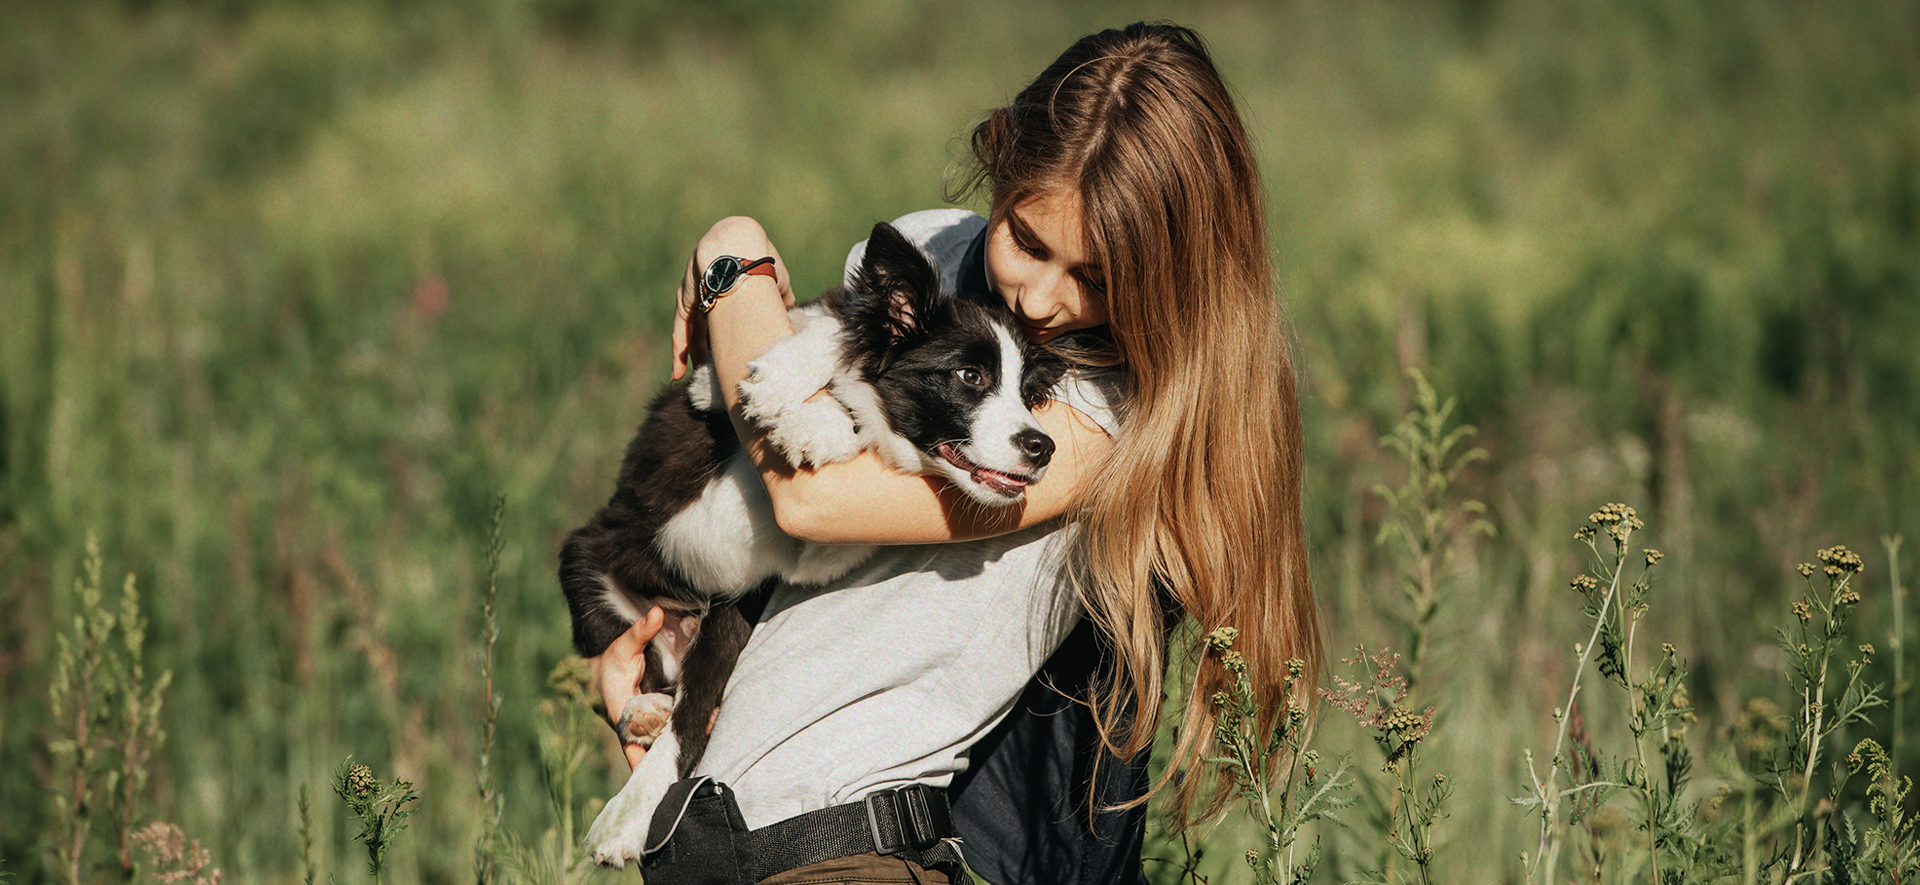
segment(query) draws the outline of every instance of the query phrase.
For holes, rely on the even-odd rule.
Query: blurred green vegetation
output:
[[[1384,511],[1369,489],[1401,478],[1376,442],[1412,401],[1403,367],[1423,367],[1492,455],[1461,480],[1501,533],[1473,550],[1440,611],[1425,680],[1442,710],[1427,759],[1459,784],[1440,836],[1441,866],[1460,879],[1518,881],[1520,750],[1541,745],[1580,619],[1565,580],[1580,568],[1569,532],[1600,501],[1633,503],[1670,557],[1654,630],[1693,660],[1704,735],[1780,676],[1771,632],[1792,596],[1792,564],[1837,541],[1867,555],[1862,623],[1890,624],[1883,537],[1920,528],[1920,7],[1904,2],[1419,2],[944,4],[850,0],[359,2],[0,0],[0,383],[0,858],[29,881],[49,880],[46,679],[88,530],[100,535],[109,574],[136,573],[147,600],[150,666],[175,672],[149,807],[200,840],[235,881],[292,881],[300,868],[294,797],[353,754],[416,784],[423,810],[389,865],[394,882],[463,880],[482,817],[472,781],[481,730],[480,609],[491,502],[507,495],[497,680],[505,701],[495,762],[511,831],[543,820],[533,706],[568,634],[551,570],[560,537],[602,501],[644,400],[665,374],[668,298],[688,246],[713,219],[740,212],[763,219],[808,292],[832,285],[847,247],[875,221],[936,204],[965,128],[1088,29],[1170,16],[1207,34],[1261,147],[1277,253],[1305,367],[1312,550],[1333,650],[1387,638],[1394,569],[1373,542]],[[320,806],[319,868],[354,876],[345,818]]]

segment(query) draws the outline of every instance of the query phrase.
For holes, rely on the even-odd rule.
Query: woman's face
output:
[[[1067,332],[1099,326],[1109,322],[1103,270],[1085,253],[1079,195],[1075,190],[1033,196],[1011,207],[993,221],[986,248],[986,264],[990,284],[1009,306],[1026,335],[1036,343],[1046,343]]]

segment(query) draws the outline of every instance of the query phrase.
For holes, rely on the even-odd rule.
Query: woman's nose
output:
[[[1019,304],[1022,314],[1033,319],[1043,319],[1054,315],[1063,299],[1062,287],[1067,281],[1064,274],[1050,270],[1037,276],[1021,294]]]

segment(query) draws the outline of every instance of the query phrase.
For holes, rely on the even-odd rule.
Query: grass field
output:
[[[531,841],[552,824],[538,751],[547,674],[569,649],[552,567],[560,537],[602,501],[642,404],[665,375],[668,300],[686,249],[712,219],[739,212],[763,219],[806,291],[824,290],[871,223],[937,204],[965,128],[1090,28],[1169,17],[1205,33],[1258,138],[1281,277],[1306,368],[1310,538],[1331,650],[1404,644],[1400,562],[1376,540],[1406,466],[1378,441],[1415,402],[1406,368],[1422,368],[1489,455],[1459,474],[1458,498],[1483,501],[1496,536],[1462,540],[1430,621],[1419,695],[1440,710],[1421,762],[1457,784],[1435,838],[1443,882],[1521,881],[1536,827],[1509,799],[1527,791],[1523,751],[1547,752],[1586,625],[1567,581],[1585,566],[1571,532],[1601,502],[1632,503],[1667,557],[1646,631],[1688,659],[1696,742],[1725,742],[1752,696],[1779,694],[1786,672],[1775,637],[1815,550],[1843,542],[1866,558],[1854,634],[1880,648],[1867,670],[1896,702],[1847,737],[1878,736],[1903,772],[1920,770],[1907,648],[1916,611],[1901,601],[1883,538],[1920,536],[1920,10],[1906,2],[1626,2],[972,3],[541,0],[0,2],[0,378],[0,869],[23,882],[62,881],[58,724],[48,700],[91,533],[100,539],[109,609],[132,573],[147,617],[145,668],[172,672],[138,818],[177,822],[235,882],[300,880],[299,789],[313,793],[317,869],[352,882],[363,860],[327,783],[347,755],[412,782],[423,798],[386,874],[395,882],[468,881],[485,814],[474,787],[486,706],[481,670],[490,508],[503,495],[495,685],[503,700],[491,770],[506,801],[503,828]],[[1380,848],[1363,829],[1325,829],[1321,882],[1358,877]],[[1334,713],[1315,740],[1376,772],[1372,742]],[[1202,870],[1225,883],[1248,837],[1233,825],[1212,834]],[[87,882],[120,878],[106,818],[87,837]],[[579,803],[612,791],[618,758],[607,740],[585,767]]]

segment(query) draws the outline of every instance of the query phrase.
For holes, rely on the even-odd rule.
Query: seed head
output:
[[[1796,566],[1796,570],[1804,577],[1809,577],[1814,573],[1815,568],[1812,564],[1803,562]]]
[[[1633,507],[1618,503],[1608,503],[1587,518],[1592,525],[1609,528],[1609,534],[1617,540],[1623,539],[1627,533],[1645,527]]]
[[[1231,699],[1227,693],[1223,691],[1216,691],[1211,696],[1211,701],[1217,706],[1227,706],[1231,703]]]
[[[1290,658],[1285,662],[1285,666],[1290,677],[1294,678],[1298,678],[1302,676],[1304,672],[1304,661],[1297,658]]]
[[[379,783],[368,766],[356,763],[349,768],[344,780],[348,793],[352,798],[362,801],[369,799],[378,791]]]
[[[1856,574],[1863,570],[1863,563],[1860,557],[1841,544],[1817,552],[1816,557],[1826,568],[1828,575],[1837,577],[1839,573]]]
[[[1217,652],[1225,652],[1232,648],[1233,643],[1238,635],[1237,629],[1232,627],[1220,627],[1210,632],[1204,639],[1205,644],[1211,649]]]
[[[1237,674],[1243,673],[1247,667],[1244,658],[1238,651],[1229,651],[1222,655],[1221,663],[1228,671]]]
[[[1582,525],[1576,531],[1574,537],[1576,541],[1584,542],[1589,541],[1595,537],[1595,529],[1590,525]]]
[[[1646,565],[1650,567],[1656,564],[1664,558],[1664,554],[1660,550],[1648,548],[1644,551],[1645,561]]]
[[[1795,601],[1791,606],[1793,613],[1800,621],[1805,622],[1811,618],[1812,608],[1806,601]]]
[[[1296,727],[1305,721],[1307,715],[1305,710],[1297,701],[1289,700],[1285,708],[1284,717],[1285,724],[1290,728]]]
[[[1591,593],[1598,589],[1598,580],[1592,575],[1582,574],[1577,576],[1570,581],[1570,589],[1583,593]]]
[[[1836,602],[1842,605],[1853,605],[1859,603],[1861,599],[1860,593],[1850,588],[1842,591],[1836,599]]]
[[[1380,722],[1380,729],[1391,734],[1409,734],[1419,729],[1425,722],[1425,717],[1417,713],[1404,709],[1398,709],[1388,712]]]

